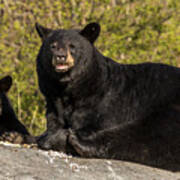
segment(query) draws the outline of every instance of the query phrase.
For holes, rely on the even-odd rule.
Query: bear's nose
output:
[[[66,56],[62,55],[57,55],[55,56],[57,63],[61,63],[66,61]]]

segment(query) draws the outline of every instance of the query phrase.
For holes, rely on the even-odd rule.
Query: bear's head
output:
[[[46,28],[36,23],[36,29],[43,42],[42,45],[40,52],[38,56],[38,60],[43,68],[47,72],[63,74],[66,74],[73,70],[74,66],[78,67],[79,66],[83,67],[88,63],[88,59],[92,60],[93,52],[92,54],[93,48],[93,44],[97,38],[100,32],[100,25],[96,23],[92,23],[88,24],[85,28],[81,30],[77,30],[73,29],[67,30],[62,29],[54,30]]]

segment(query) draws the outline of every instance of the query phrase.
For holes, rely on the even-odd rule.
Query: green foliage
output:
[[[62,0],[35,0],[31,1],[23,0],[2,0],[0,3],[0,67],[1,77],[7,74],[12,74],[14,81],[13,86],[9,94],[11,100],[19,119],[25,124],[32,133],[37,135],[45,129],[45,105],[43,97],[39,91],[36,72],[36,58],[40,45],[40,39],[35,31],[34,24],[38,22],[43,25],[52,28],[81,28],[86,24],[94,21],[100,23],[102,28],[101,35],[96,45],[104,55],[111,57],[121,63],[137,63],[150,61],[153,62],[161,62],[176,65],[180,65],[180,28],[179,24],[180,18],[180,1],[174,0],[147,0],[143,1],[139,0],[104,0],[100,1],[94,0],[89,1],[81,0],[72,0],[68,1]]]

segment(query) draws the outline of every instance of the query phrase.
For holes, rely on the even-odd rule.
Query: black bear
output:
[[[12,84],[12,78],[9,76],[5,76],[4,78],[0,79],[0,140],[5,140],[9,141],[13,143],[31,143],[35,142],[35,140],[29,133],[26,129],[24,125],[18,120],[13,109],[7,96],[7,92],[8,92]]]
[[[66,152],[71,151],[83,157],[89,157],[117,159],[129,160],[160,167],[174,166],[176,164],[180,164],[180,68],[158,63],[145,63],[133,65],[129,64],[119,64],[107,57],[105,57],[97,50],[93,44],[99,35],[100,31],[100,25],[96,23],[91,23],[81,30],[66,30],[62,29],[54,30],[36,24],[36,29],[43,42],[37,58],[37,70],[40,90],[46,98],[47,108],[46,114],[47,118],[47,130],[38,140],[39,147],[46,149],[50,149],[61,150]]]

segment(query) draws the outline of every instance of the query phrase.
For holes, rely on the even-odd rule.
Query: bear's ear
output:
[[[2,92],[6,92],[4,93],[8,92],[8,91],[10,88],[12,84],[12,80],[11,76],[5,76],[4,78],[0,79],[0,91]]]
[[[97,23],[91,23],[87,25],[86,25],[84,29],[80,31],[80,34],[86,38],[92,43],[94,43],[94,42],[97,38],[99,36],[100,30],[100,25]]]
[[[46,28],[37,23],[35,23],[35,26],[38,33],[41,39],[43,40],[54,30],[47,28]]]

